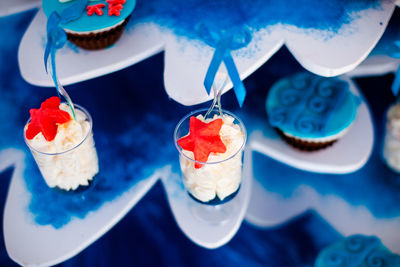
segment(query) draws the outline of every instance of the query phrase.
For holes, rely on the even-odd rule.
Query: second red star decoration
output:
[[[207,162],[209,156],[211,152],[218,153],[226,153],[226,146],[222,141],[219,133],[223,123],[222,119],[216,119],[208,123],[202,121],[192,116],[190,119],[189,135],[183,137],[178,140],[178,144],[182,149],[194,152],[194,160],[202,162]],[[197,169],[202,167],[203,165],[195,161],[195,168]]]
[[[53,141],[57,133],[58,125],[70,121],[72,119],[68,112],[59,109],[60,101],[59,97],[51,97],[41,104],[40,109],[30,109],[31,121],[28,125],[26,132],[26,138],[30,140],[34,138],[40,131],[47,141]]]

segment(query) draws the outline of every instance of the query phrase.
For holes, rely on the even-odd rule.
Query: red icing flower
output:
[[[126,0],[109,0],[105,1],[109,4],[109,10],[108,15],[110,16],[114,15],[116,16],[120,16],[120,12],[123,8],[123,4],[127,3],[126,2]]]
[[[222,141],[219,134],[221,128],[223,123],[222,119],[219,118],[208,123],[203,122],[195,117],[193,115],[190,119],[189,135],[183,137],[178,140],[178,144],[182,149],[194,152],[194,157],[196,161],[207,162],[209,156],[211,152],[220,153],[226,153],[226,147]],[[195,168],[197,169],[202,167],[202,164],[195,162]]]
[[[53,141],[57,133],[58,125],[69,121],[72,119],[68,112],[59,109],[60,101],[59,97],[51,97],[42,103],[40,109],[30,109],[31,121],[28,125],[26,132],[26,138],[30,140],[34,138],[38,133],[42,132],[44,138],[48,141]]]
[[[95,13],[100,16],[103,15],[102,7],[103,9],[105,6],[106,5],[101,3],[99,4],[88,6],[87,7],[87,14],[88,16],[92,16]]]

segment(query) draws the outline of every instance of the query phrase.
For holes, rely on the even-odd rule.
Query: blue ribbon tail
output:
[[[48,40],[45,48],[44,58],[44,62],[46,73],[48,73],[47,64],[48,60],[51,50],[53,50],[52,44],[51,40]]]
[[[47,65],[49,56],[52,50],[57,49],[55,48],[57,40],[54,40],[55,34],[56,31],[57,33],[58,25],[61,19],[57,12],[55,11],[53,12],[52,12],[48,19],[46,27],[47,35],[47,41],[45,49],[44,58],[44,64],[46,72],[47,73],[48,72]]]
[[[60,90],[58,85],[56,73],[56,69],[55,56],[55,49],[51,49],[51,62],[52,74],[52,78],[54,83],[57,90],[58,96],[61,98]]]
[[[396,75],[395,73],[395,78],[392,84],[391,89],[395,97],[396,95],[396,98],[398,94],[400,89],[400,66],[397,70]]]
[[[204,85],[208,94],[210,94],[212,86],[214,82],[215,77],[222,62],[224,57],[224,48],[221,48],[217,47],[215,51],[212,59],[206,74],[204,82]]]
[[[227,69],[229,75],[234,87],[234,91],[240,107],[242,107],[244,101],[246,96],[246,90],[244,85],[241,79],[231,54],[229,51],[226,51],[224,58],[224,62]]]

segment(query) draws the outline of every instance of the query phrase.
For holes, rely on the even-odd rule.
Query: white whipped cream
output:
[[[28,145],[32,148],[31,151],[46,182],[49,187],[57,187],[67,190],[74,190],[80,185],[87,186],[94,175],[98,173],[99,169],[98,164],[98,159],[90,123],[85,113],[77,108],[75,110],[76,120],[71,120],[58,126],[57,133],[55,139],[50,142],[46,140],[41,132],[39,133],[31,140],[26,139]],[[61,103],[60,109],[66,111],[73,117],[70,109],[68,105]],[[28,128],[26,124],[25,131]]]
[[[244,134],[238,125],[234,123],[234,118],[225,114],[222,117],[215,115],[213,119],[204,119],[202,115],[198,115],[197,118],[207,123],[218,118],[222,118],[223,122],[220,132],[221,139],[227,149],[225,153],[211,153],[206,164],[197,170],[194,166],[194,161],[189,159],[194,159],[193,152],[184,150],[180,156],[180,164],[183,175],[183,180],[186,188],[193,196],[201,201],[206,202],[212,200],[217,196],[221,200],[237,191],[241,182],[242,172],[242,156],[243,152],[241,151],[244,141]],[[221,163],[211,163],[222,161]]]
[[[400,104],[396,103],[390,107],[387,113],[386,130],[383,151],[383,155],[389,167],[398,172],[400,172]]]

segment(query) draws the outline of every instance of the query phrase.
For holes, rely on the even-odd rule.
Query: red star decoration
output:
[[[30,140],[34,138],[38,133],[42,132],[44,138],[48,141],[53,141],[57,133],[58,125],[69,121],[72,119],[68,112],[59,109],[60,101],[59,97],[51,97],[42,103],[40,109],[30,109],[31,121],[28,125],[26,132],[26,138]]]
[[[185,150],[191,151],[194,153],[194,157],[196,161],[207,162],[209,156],[211,152],[220,153],[226,153],[226,147],[222,141],[219,134],[221,128],[223,123],[222,119],[216,119],[208,123],[202,121],[193,116],[190,119],[189,135],[181,138],[177,141],[180,147]],[[202,167],[202,164],[195,162],[195,168],[197,169]]]
[[[88,6],[87,7],[87,14],[88,16],[92,16],[95,13],[99,16],[103,15],[102,7],[103,9],[105,6],[106,5],[101,3],[99,4]]]
[[[123,8],[123,4],[127,3],[126,2],[126,0],[109,0],[105,1],[109,4],[109,10],[108,15],[110,16],[114,15],[116,16],[120,16],[120,12]]]

